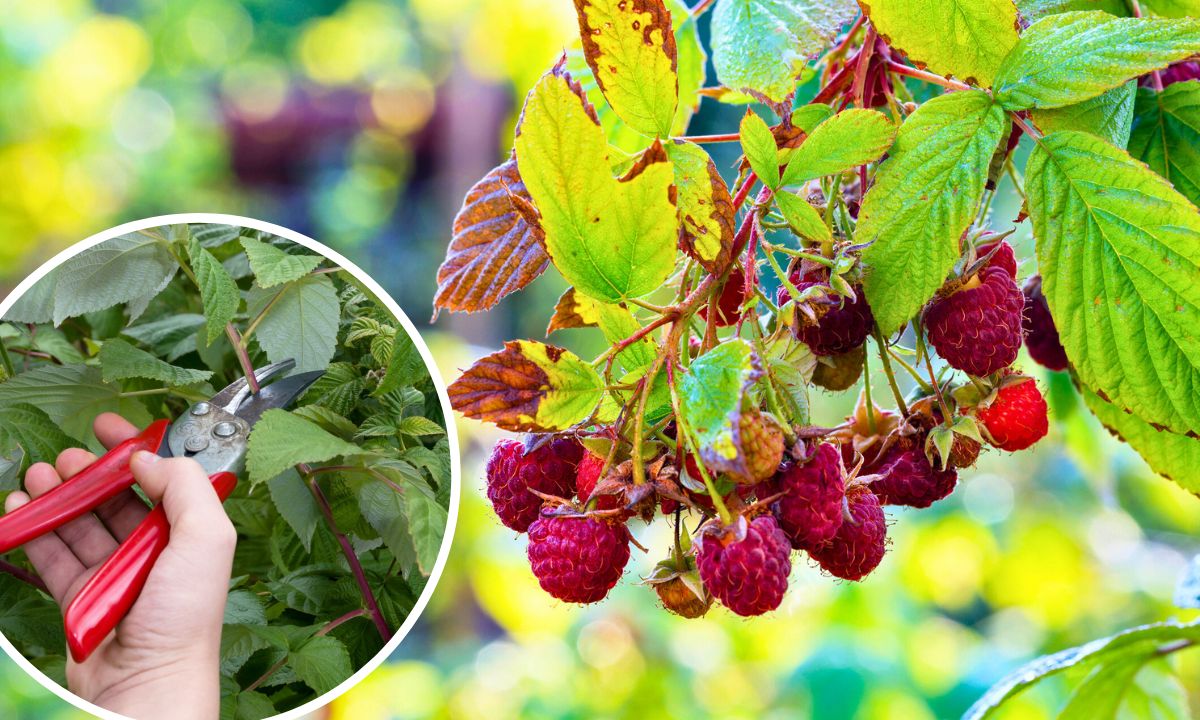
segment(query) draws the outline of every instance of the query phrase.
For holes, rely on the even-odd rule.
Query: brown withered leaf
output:
[[[528,340],[508,341],[503,349],[479,360],[447,388],[452,407],[468,417],[493,423],[507,430],[530,432],[553,432],[567,429],[589,417],[603,398],[604,383],[595,370],[571,352],[558,347]]]
[[[516,160],[514,156],[491,171],[468,192],[453,225],[453,237],[445,259],[438,272],[438,289],[434,300],[435,308],[458,312],[475,312],[489,309],[505,296],[526,286],[547,268],[550,260],[543,246],[543,233],[532,214],[532,201],[518,173]]]

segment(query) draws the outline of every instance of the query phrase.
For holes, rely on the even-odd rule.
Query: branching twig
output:
[[[257,394],[261,388],[255,374],[255,370],[242,336],[232,324],[227,324],[225,330],[228,338],[235,351],[238,361],[252,393]]]
[[[971,90],[971,86],[963,83],[945,78],[936,74],[914,68],[892,60],[888,60],[887,65],[888,70],[895,74],[909,77],[954,90]]]

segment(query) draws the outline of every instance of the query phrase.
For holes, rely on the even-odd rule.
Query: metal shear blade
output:
[[[207,473],[238,472],[243,468],[250,431],[268,410],[290,407],[324,372],[318,371],[283,377],[295,367],[295,361],[290,359],[256,369],[253,374],[260,386],[259,392],[253,393],[246,379],[241,378],[214,395],[210,400],[196,403],[173,423],[160,452],[164,457],[189,457],[199,462]]]

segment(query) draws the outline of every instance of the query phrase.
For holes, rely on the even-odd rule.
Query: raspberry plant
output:
[[[715,600],[743,616],[778,608],[790,569],[789,547],[806,553],[831,576],[860,581],[880,564],[887,549],[885,505],[927,506],[947,496],[984,447],[1024,450],[1047,433],[1047,405],[1034,379],[1013,365],[1029,329],[1033,358],[1069,375],[1101,422],[1139,451],[1156,471],[1200,492],[1200,336],[1200,244],[1194,111],[1200,88],[1186,62],[1200,51],[1196,3],[1159,0],[1096,3],[993,0],[782,0],[703,0],[691,9],[671,0],[575,0],[581,38],[530,90],[516,128],[513,154],[467,193],[439,279],[436,308],[469,312],[486,310],[554,265],[570,286],[555,308],[546,331],[595,326],[611,346],[594,359],[537,340],[515,340],[468,368],[449,390],[462,414],[528,435],[519,451],[538,472],[504,470],[513,443],[498,445],[487,476],[490,497],[511,496],[529,476],[541,509],[529,555],[544,589],[567,602],[599,599],[617,579],[629,542],[607,558],[591,558],[586,592],[571,583],[581,570],[547,552],[577,547],[604,522],[622,529],[635,519],[673,524],[675,541],[649,581],[668,610],[695,618]],[[838,428],[813,427],[808,409],[813,384],[836,392],[862,386],[857,412]],[[726,134],[689,136],[685,128],[701,100],[759,104]],[[554,465],[536,459],[548,443],[578,442],[604,463],[587,462],[586,491],[579,492],[556,450]],[[695,18],[711,9],[715,87],[703,87],[705,60]],[[704,146],[740,142],[742,158],[728,184]],[[995,217],[991,202],[1002,180],[1024,197],[1020,218]],[[1005,238],[1027,218],[1036,241],[1036,258],[1017,258]],[[871,397],[870,366],[885,373],[891,397]],[[1035,274],[1025,294],[1017,280]],[[905,397],[899,378],[917,389]]]
[[[245,477],[225,506],[239,535],[222,639],[222,719],[256,720],[298,707],[335,687],[375,656],[403,623],[426,586],[445,534],[450,496],[450,452],[438,395],[415,345],[390,311],[349,273],[303,247],[267,233],[229,225],[177,225],[131,232],[78,253],[17,300],[0,324],[0,492],[13,491],[32,462],[51,462],[68,446],[100,449],[91,428],[97,414],[113,410],[141,427],[158,418],[172,418],[254,368],[293,357],[299,370],[326,370],[291,411],[270,410],[251,432]],[[60,684],[66,685],[61,612],[20,553],[0,562],[0,628],[24,655]]]

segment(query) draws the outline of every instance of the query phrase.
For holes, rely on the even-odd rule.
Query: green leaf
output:
[[[397,430],[399,434],[415,437],[424,437],[445,435],[446,429],[432,420],[421,416],[412,416],[410,417],[402,418],[397,425]]]
[[[1009,126],[1003,112],[986,93],[974,90],[942,95],[922,105],[901,127],[888,159],[879,167],[874,183],[864,199],[855,236],[855,243],[871,243],[862,256],[867,268],[864,284],[868,300],[883,333],[888,336],[909,320],[940,287],[959,256],[959,239],[974,220],[980,202],[991,158]]]
[[[1131,657],[1122,657],[1097,667],[1088,676],[1073,692],[1067,704],[1058,716],[1059,720],[1115,720],[1126,691],[1146,660],[1144,656],[1139,655]]]
[[[321,463],[337,457],[360,455],[367,453],[362,448],[332,435],[313,423],[283,410],[276,409],[267,411],[255,426],[250,437],[246,464],[252,484],[267,482],[300,463]]]
[[[149,348],[153,354],[172,362],[189,353],[197,351],[196,333],[198,329],[206,325],[206,318],[202,315],[185,313],[166,317],[162,319],[123,329],[122,334]]]
[[[791,116],[792,125],[811,135],[820,124],[835,114],[833,108],[826,104],[820,103],[808,103],[794,110]]]
[[[632,128],[645,135],[667,137],[671,134],[678,99],[676,73],[677,51],[670,13],[661,0],[575,0],[584,55],[596,81],[612,109]]]
[[[258,595],[249,590],[242,589],[230,592],[226,600],[223,623],[226,625],[237,624],[264,626],[268,624],[263,604]]]
[[[292,413],[313,422],[330,432],[349,441],[356,435],[358,428],[352,421],[322,405],[308,405],[294,409]]]
[[[91,422],[102,412],[117,412],[136,425],[144,426],[153,420],[144,405],[133,398],[123,398],[120,388],[103,381],[101,368],[82,365],[50,365],[28,371],[0,384],[0,408],[26,403],[38,407],[69,436],[89,441],[95,438]]]
[[[718,0],[712,18],[712,47],[714,64],[719,82],[726,87],[774,102],[781,102],[795,91],[796,80],[807,65],[808,60],[826,48],[844,24],[854,19],[859,9],[853,0]]]
[[[852,109],[843,111],[821,123],[791,155],[779,185],[785,186],[798,184],[820,177],[840,174],[855,167],[877,161],[891,146],[897,134],[896,126],[883,114],[872,110]]]
[[[1074,130],[1094,134],[1123,149],[1128,144],[1134,116],[1134,101],[1137,89],[1137,82],[1131,81],[1084,102],[1053,109],[1034,109],[1030,115],[1035,124],[1045,133]]]
[[[359,507],[363,517],[380,536],[387,547],[403,566],[410,567],[416,564],[416,557],[413,537],[409,530],[408,515],[404,496],[386,483],[379,481],[373,481],[362,484],[358,491]]]
[[[101,348],[98,356],[105,383],[134,378],[141,378],[159,381],[171,387],[181,387],[205,382],[213,376],[212,372],[177,367],[165,362],[119,338],[105,341]]]
[[[333,637],[326,635],[312,638],[288,654],[288,663],[299,678],[320,696],[329,692],[351,676],[354,672],[347,649],[341,641]]]
[[[61,452],[69,448],[80,446],[80,442],[66,434],[41,408],[30,404],[15,404],[0,407],[0,441],[7,440],[15,442],[22,449],[26,468],[32,464],[40,462],[54,463]]]
[[[278,715],[278,711],[268,696],[256,691],[243,691],[236,694],[236,707],[234,720],[260,720]]]
[[[409,336],[401,331],[396,331],[391,354],[383,379],[372,394],[376,396],[385,395],[401,387],[414,385],[430,377],[430,372],[414,342]]]
[[[191,224],[189,228],[191,238],[199,242],[203,248],[215,249],[237,240],[244,229],[238,226],[223,224]]]
[[[1081,381],[1120,407],[1128,409],[1147,422],[1182,434],[1200,430],[1200,344],[1195,333],[1200,313],[1200,213],[1161,177],[1119,150],[1090,134],[1067,132],[1044,136],[1031,155],[1027,169],[1028,207],[1033,224],[1043,288],[1063,344]]]
[[[594,368],[567,350],[533,341],[509,341],[503,350],[483,358],[466,371],[448,389],[452,406],[465,416],[493,423],[502,428],[517,431],[550,432],[567,429],[589,417],[604,397],[604,382]]]
[[[1015,0],[1015,4],[1023,17],[1030,23],[1034,22],[1048,15],[1074,11],[1093,10],[1102,11],[1115,16],[1122,17],[1129,16],[1127,0]],[[1147,6],[1144,0],[1142,6]]]
[[[776,188],[780,183],[780,176],[777,145],[775,139],[766,123],[751,108],[747,110],[741,121],[739,136],[744,155],[757,176],[767,187]]]
[[[676,189],[681,247],[711,272],[721,271],[729,263],[735,231],[735,213],[729,191],[714,162],[706,151],[694,143],[677,140],[666,145],[667,153],[672,162]]]
[[[1135,125],[1129,144],[1131,155],[1145,163],[1153,170],[1168,180],[1174,187],[1194,204],[1200,204],[1200,81],[1188,81],[1172,84],[1160,94],[1149,88],[1138,90],[1135,111]]]
[[[225,332],[226,325],[232,322],[241,304],[241,298],[239,288],[221,263],[193,237],[189,247],[189,255],[193,271],[200,289],[201,297],[207,322],[207,344],[211,344]]]
[[[419,568],[422,574],[426,576],[430,575],[437,560],[446,532],[449,512],[432,498],[420,492],[408,492],[405,498],[409,529],[413,540]]]
[[[59,268],[55,268],[20,296],[14,304],[5,314],[3,320],[11,322],[33,324],[51,323],[54,318],[55,291],[59,274]]]
[[[813,373],[816,366],[816,359],[807,345],[795,339],[791,333],[786,333],[783,338],[774,341],[765,349],[765,370],[777,388],[781,403],[792,424],[807,425],[811,422],[810,412],[809,389]]]
[[[1087,663],[1106,663],[1125,657],[1138,657],[1176,641],[1200,641],[1200,623],[1183,624],[1172,622],[1158,624],[1142,626],[1128,630],[1113,636],[1096,640],[1081,646],[1038,658],[1015,671],[995,685],[965,713],[962,720],[983,720],[994,717],[1005,701],[1047,678]]]
[[[40,655],[46,652],[61,652],[65,642],[61,612],[51,598],[8,574],[0,575],[0,632],[27,655]]]
[[[827,243],[832,241],[832,231],[815,208],[805,200],[792,193],[784,191],[775,194],[775,200],[784,218],[792,229],[800,236],[818,243]]]
[[[302,402],[307,405],[319,405],[341,416],[349,416],[357,406],[365,385],[365,381],[356,366],[347,362],[337,362],[330,365],[322,376],[316,380],[303,397]]]
[[[694,439],[706,464],[720,471],[738,469],[744,462],[738,425],[741,415],[742,401],[749,389],[761,374],[758,360],[749,344],[741,339],[732,339],[719,345],[697,358],[682,375],[678,385],[681,419],[686,418],[687,431]]]
[[[59,267],[55,287],[54,324],[59,325],[68,318],[153,296],[162,291],[175,275],[178,265],[165,242],[159,237],[137,232],[113,238],[81,252]]]
[[[21,445],[12,439],[0,437],[0,492],[9,492],[19,489],[21,483],[22,469],[27,465],[25,452]]]
[[[311,552],[313,535],[322,521],[322,516],[314,498],[305,481],[294,468],[288,468],[278,475],[267,481],[268,490],[275,508],[295,533],[306,550]]]
[[[621,180],[611,177],[608,146],[593,111],[563,68],[556,67],[540,79],[526,100],[516,140],[519,171],[536,206],[547,249],[556,267],[578,291],[609,303],[644,295],[658,289],[674,269],[676,250],[676,215],[670,192],[674,171],[657,141]]]
[[[1175,482],[1190,492],[1200,493],[1200,439],[1156,429],[1148,423],[1102,399],[1092,391],[1083,386],[1081,392],[1087,405],[1106,428],[1140,454],[1154,472]]]
[[[272,363],[294,358],[296,373],[325,369],[335,353],[340,319],[340,304],[332,281],[326,275],[308,275],[299,280],[288,284],[277,290],[266,290],[256,286],[251,290],[248,300],[249,313],[253,318],[265,313],[254,335]]]
[[[1190,710],[1188,692],[1165,659],[1156,659],[1146,664],[1134,680],[1134,684],[1127,690],[1122,708],[1121,720],[1131,720],[1135,718],[1152,718],[1156,720],[1191,720],[1193,716]]]
[[[860,5],[881,36],[894,50],[906,55],[916,64],[944,76],[954,76],[972,85],[990,87],[1002,62],[1019,40],[1017,9],[1011,0],[863,0]]]
[[[1005,109],[1054,108],[1083,102],[1149,72],[1200,53],[1200,21],[1151,18],[1117,18],[1102,12],[1070,12],[1048,16],[1029,27],[1001,66],[995,82],[995,98]]]
[[[250,237],[241,237],[240,241],[243,247],[259,287],[268,288],[298,280],[309,275],[323,261],[320,256],[304,254],[290,254],[275,246]]]

